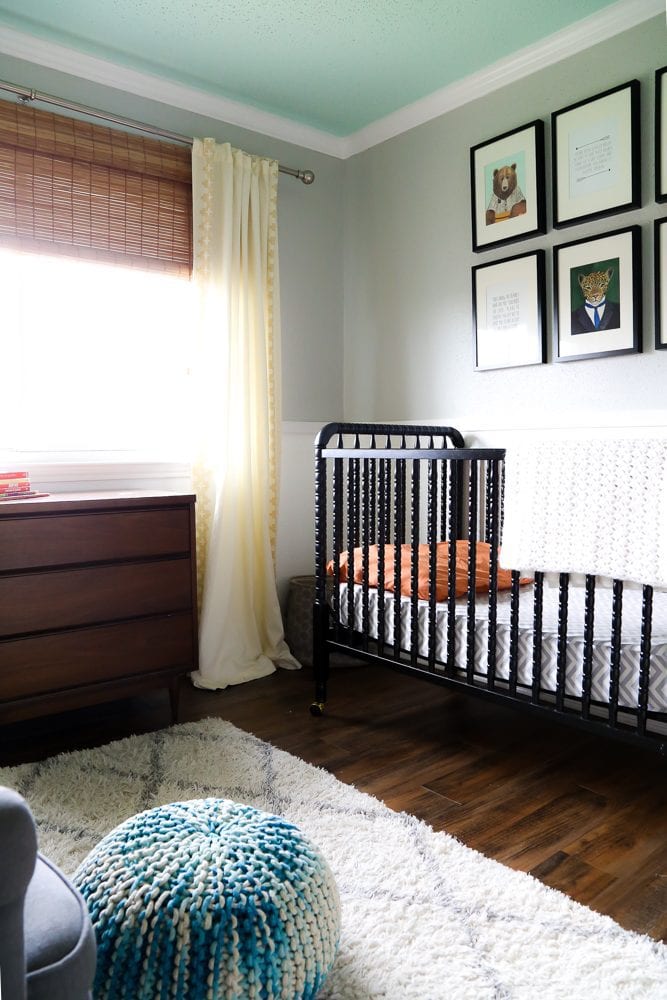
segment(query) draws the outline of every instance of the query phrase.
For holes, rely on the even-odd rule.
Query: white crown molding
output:
[[[239,102],[202,91],[173,81],[134,70],[0,25],[0,52],[21,59],[80,78],[198,114],[315,151],[340,158],[344,156],[343,139],[325,132]]]
[[[211,118],[337,158],[346,159],[529,75],[616,35],[665,12],[664,0],[621,0],[614,4],[480,71],[441,89],[345,137],[339,137],[321,130],[294,122],[280,116],[159,77],[136,71],[0,25],[0,52],[61,72]]]
[[[570,56],[576,54],[661,14],[665,14],[665,0],[622,0],[615,4],[581,20],[537,43],[520,50],[482,70],[437,91],[345,137],[345,156],[350,157],[440,116]]]

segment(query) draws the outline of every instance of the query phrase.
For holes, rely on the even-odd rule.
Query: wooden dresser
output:
[[[126,696],[157,685],[169,685],[172,713],[176,718],[178,676],[197,668],[197,637],[194,496],[130,492],[101,494],[54,494],[47,497],[0,503],[0,724]]]

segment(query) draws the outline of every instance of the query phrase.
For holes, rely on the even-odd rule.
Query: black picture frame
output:
[[[667,66],[657,69],[655,75],[655,200],[659,203],[667,202]]]
[[[544,151],[544,122],[535,120],[471,147],[470,154],[472,233],[472,250],[476,252],[499,247],[546,232],[545,168]],[[494,183],[502,195],[501,183],[509,185],[508,199],[492,201],[499,196],[493,191]],[[497,213],[491,207],[492,203],[500,209]],[[493,212],[495,218],[491,219],[489,212]],[[503,177],[497,178],[502,171]]]
[[[553,224],[557,229],[595,220],[640,207],[641,203],[640,134],[640,85],[638,80],[631,81],[556,111],[551,115]]]
[[[553,362],[567,362],[641,352],[642,308],[641,281],[641,226],[633,226],[594,236],[587,236],[553,248],[554,309]],[[583,290],[588,275],[607,274],[606,297],[598,315],[599,327],[593,325],[593,309],[586,307]],[[604,288],[604,282],[597,281],[591,287]]]
[[[545,250],[540,249],[474,266],[472,272],[473,346],[475,372],[542,364],[546,362],[546,312],[545,297],[546,285]]]
[[[667,217],[654,220],[654,280],[655,302],[654,318],[655,326],[655,350],[667,350]]]

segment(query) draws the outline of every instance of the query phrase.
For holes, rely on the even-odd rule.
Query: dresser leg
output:
[[[178,720],[179,695],[180,689],[180,677],[178,676],[172,678],[169,684],[169,693],[171,713],[171,721],[174,725]]]

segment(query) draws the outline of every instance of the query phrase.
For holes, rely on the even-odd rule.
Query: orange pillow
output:
[[[449,592],[449,542],[441,542],[436,544],[436,569],[435,576],[436,600],[440,602],[447,599]],[[490,546],[487,542],[476,541],[475,591],[488,590],[490,578]],[[457,540],[455,545],[456,555],[456,579],[455,590],[457,598],[467,593],[469,543],[465,540]],[[418,547],[418,595],[420,599],[429,600],[429,556],[430,546],[421,543]],[[405,544],[401,546],[400,561],[401,593],[405,596],[411,596],[412,545]],[[384,548],[384,586],[387,591],[394,592],[395,547],[387,544]],[[379,579],[378,565],[379,559],[379,547],[373,544],[368,551],[368,586],[377,588]],[[363,583],[362,563],[363,548],[354,548],[354,583]],[[511,585],[511,571],[497,567],[497,582],[498,590],[510,589]],[[340,553],[340,581],[348,580],[348,551]],[[327,566],[328,575],[333,575],[333,560]],[[531,579],[521,578],[520,583],[531,583]]]

